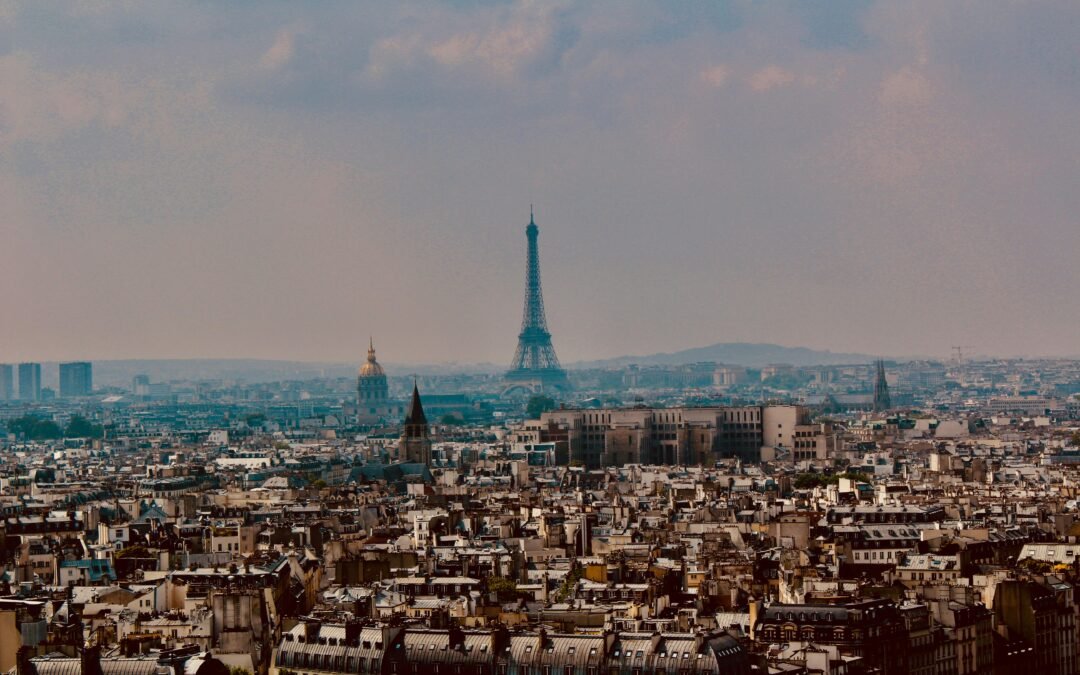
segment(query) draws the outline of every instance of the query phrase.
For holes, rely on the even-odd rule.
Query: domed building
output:
[[[357,386],[357,422],[362,425],[373,425],[400,418],[404,411],[403,404],[390,400],[387,378],[383,368],[377,361],[373,341],[370,341],[366,362],[359,367]]]

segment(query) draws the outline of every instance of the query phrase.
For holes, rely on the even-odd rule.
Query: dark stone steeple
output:
[[[427,420],[422,405],[416,382],[414,380],[414,389],[412,395],[411,403],[404,422],[406,428],[417,425],[427,426]]]
[[[416,383],[414,381],[414,388],[410,405],[405,418],[402,434],[399,443],[399,458],[405,463],[421,463],[431,467],[431,443],[429,426],[424,412]]]

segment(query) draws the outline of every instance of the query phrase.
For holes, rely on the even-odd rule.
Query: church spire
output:
[[[886,376],[884,360],[879,359],[876,363],[876,372],[874,393],[873,400],[873,412],[884,412],[889,410],[892,406]]]
[[[408,463],[420,463],[430,467],[432,459],[430,431],[425,414],[423,410],[417,385],[415,379],[411,403],[405,419],[399,446],[399,458]]]
[[[410,407],[405,419],[405,425],[427,425],[427,420],[421,402],[416,381],[414,379],[414,387]]]

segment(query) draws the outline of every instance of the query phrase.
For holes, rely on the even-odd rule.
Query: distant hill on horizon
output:
[[[134,375],[145,374],[154,382],[220,380],[252,383],[293,380],[297,381],[326,378],[354,377],[361,362],[310,362],[290,360],[229,358],[195,358],[191,359],[137,359],[93,360],[95,387],[110,386],[129,387]],[[605,368],[632,365],[677,365],[701,362],[710,362],[756,367],[779,363],[802,366],[869,363],[879,357],[865,354],[836,352],[764,343],[739,343],[717,344],[673,352],[634,356],[630,355],[566,364],[567,369]],[[504,365],[488,363],[407,364],[390,362],[383,364],[390,376],[472,374],[496,374],[502,372]],[[55,386],[57,363],[43,362],[43,380],[44,386]]]
[[[796,366],[835,365],[867,363],[880,357],[865,354],[832,352],[827,350],[816,350],[804,347],[790,347],[768,343],[720,343],[668,353],[661,353],[639,356],[626,356],[574,363],[567,366],[574,369],[612,367],[631,365],[678,365],[703,362],[712,362],[753,367],[784,363]]]

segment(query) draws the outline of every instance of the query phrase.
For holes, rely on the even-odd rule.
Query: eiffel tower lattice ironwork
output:
[[[517,349],[509,370],[506,375],[507,380],[517,382],[530,382],[543,388],[548,387],[565,388],[568,384],[568,379],[555,354],[546,320],[541,284],[538,247],[538,229],[530,207],[530,222],[526,228],[527,242],[527,265],[525,302],[521,329]]]

